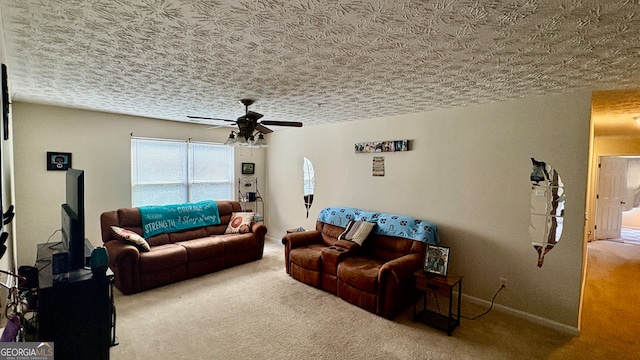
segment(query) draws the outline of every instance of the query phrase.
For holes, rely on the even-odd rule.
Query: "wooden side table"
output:
[[[460,313],[462,276],[453,275],[443,276],[434,275],[426,273],[422,270],[414,272],[415,288],[423,297],[423,306],[421,311],[418,311],[416,302],[414,302],[413,321],[420,321],[437,328],[447,331],[449,337],[455,328],[460,325]],[[429,292],[433,293],[437,300],[437,296],[448,298],[448,315],[441,314],[439,311],[428,310],[427,297]],[[457,289],[457,301],[454,305],[454,289]],[[458,310],[454,313],[454,308]]]

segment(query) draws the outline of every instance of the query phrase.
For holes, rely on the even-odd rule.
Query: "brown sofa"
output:
[[[324,222],[318,219],[315,230],[289,233],[282,237],[282,241],[285,246],[285,258],[286,272],[299,281],[334,294],[346,301],[385,318],[392,318],[413,302],[413,273],[423,267],[426,247],[426,243],[406,238],[377,234],[372,232],[362,246],[348,240],[337,240],[338,236],[345,230],[345,226],[339,226]]]
[[[216,201],[218,208],[221,224],[153,236],[146,239],[150,246],[150,252],[142,252],[136,246],[124,241],[113,232],[111,226],[116,226],[142,234],[140,211],[136,208],[123,208],[102,213],[100,218],[103,243],[109,253],[109,264],[115,275],[115,286],[125,294],[131,294],[201,275],[262,258],[267,227],[258,221],[251,224],[250,233],[224,234],[233,212],[242,212],[241,205],[236,201]]]

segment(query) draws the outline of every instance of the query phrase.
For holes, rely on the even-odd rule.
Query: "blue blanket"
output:
[[[323,209],[318,216],[318,220],[322,222],[342,227],[346,227],[349,220],[360,220],[378,223],[373,230],[374,233],[384,235],[407,238],[436,246],[439,242],[437,226],[426,221],[406,216],[394,214],[388,214],[351,208],[339,207],[329,207]]]
[[[137,207],[140,211],[142,220],[143,236],[145,238],[164,233],[173,232],[210,225],[216,225],[220,224],[220,219],[217,205],[215,201],[210,200],[200,201],[201,202],[164,205],[152,205]]]

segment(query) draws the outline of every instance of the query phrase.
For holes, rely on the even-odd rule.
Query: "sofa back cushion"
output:
[[[372,258],[384,261],[389,261],[411,253],[412,247],[416,241],[409,239],[376,234],[372,234],[362,247],[362,251]]]
[[[322,240],[325,245],[329,246],[333,245],[337,240],[339,235],[344,232],[345,228],[334,225],[321,222],[317,220],[316,225],[316,230],[320,231],[322,236]]]
[[[240,203],[236,201],[217,201],[218,208],[220,220],[220,225],[209,226],[205,227],[207,235],[219,235],[224,234],[226,230],[231,219],[232,212],[238,212],[242,211]]]

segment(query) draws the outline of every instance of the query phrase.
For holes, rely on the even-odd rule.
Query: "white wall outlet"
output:
[[[505,287],[505,289],[508,285],[508,279],[504,278],[505,277],[500,277],[499,279],[500,285],[501,287]]]

